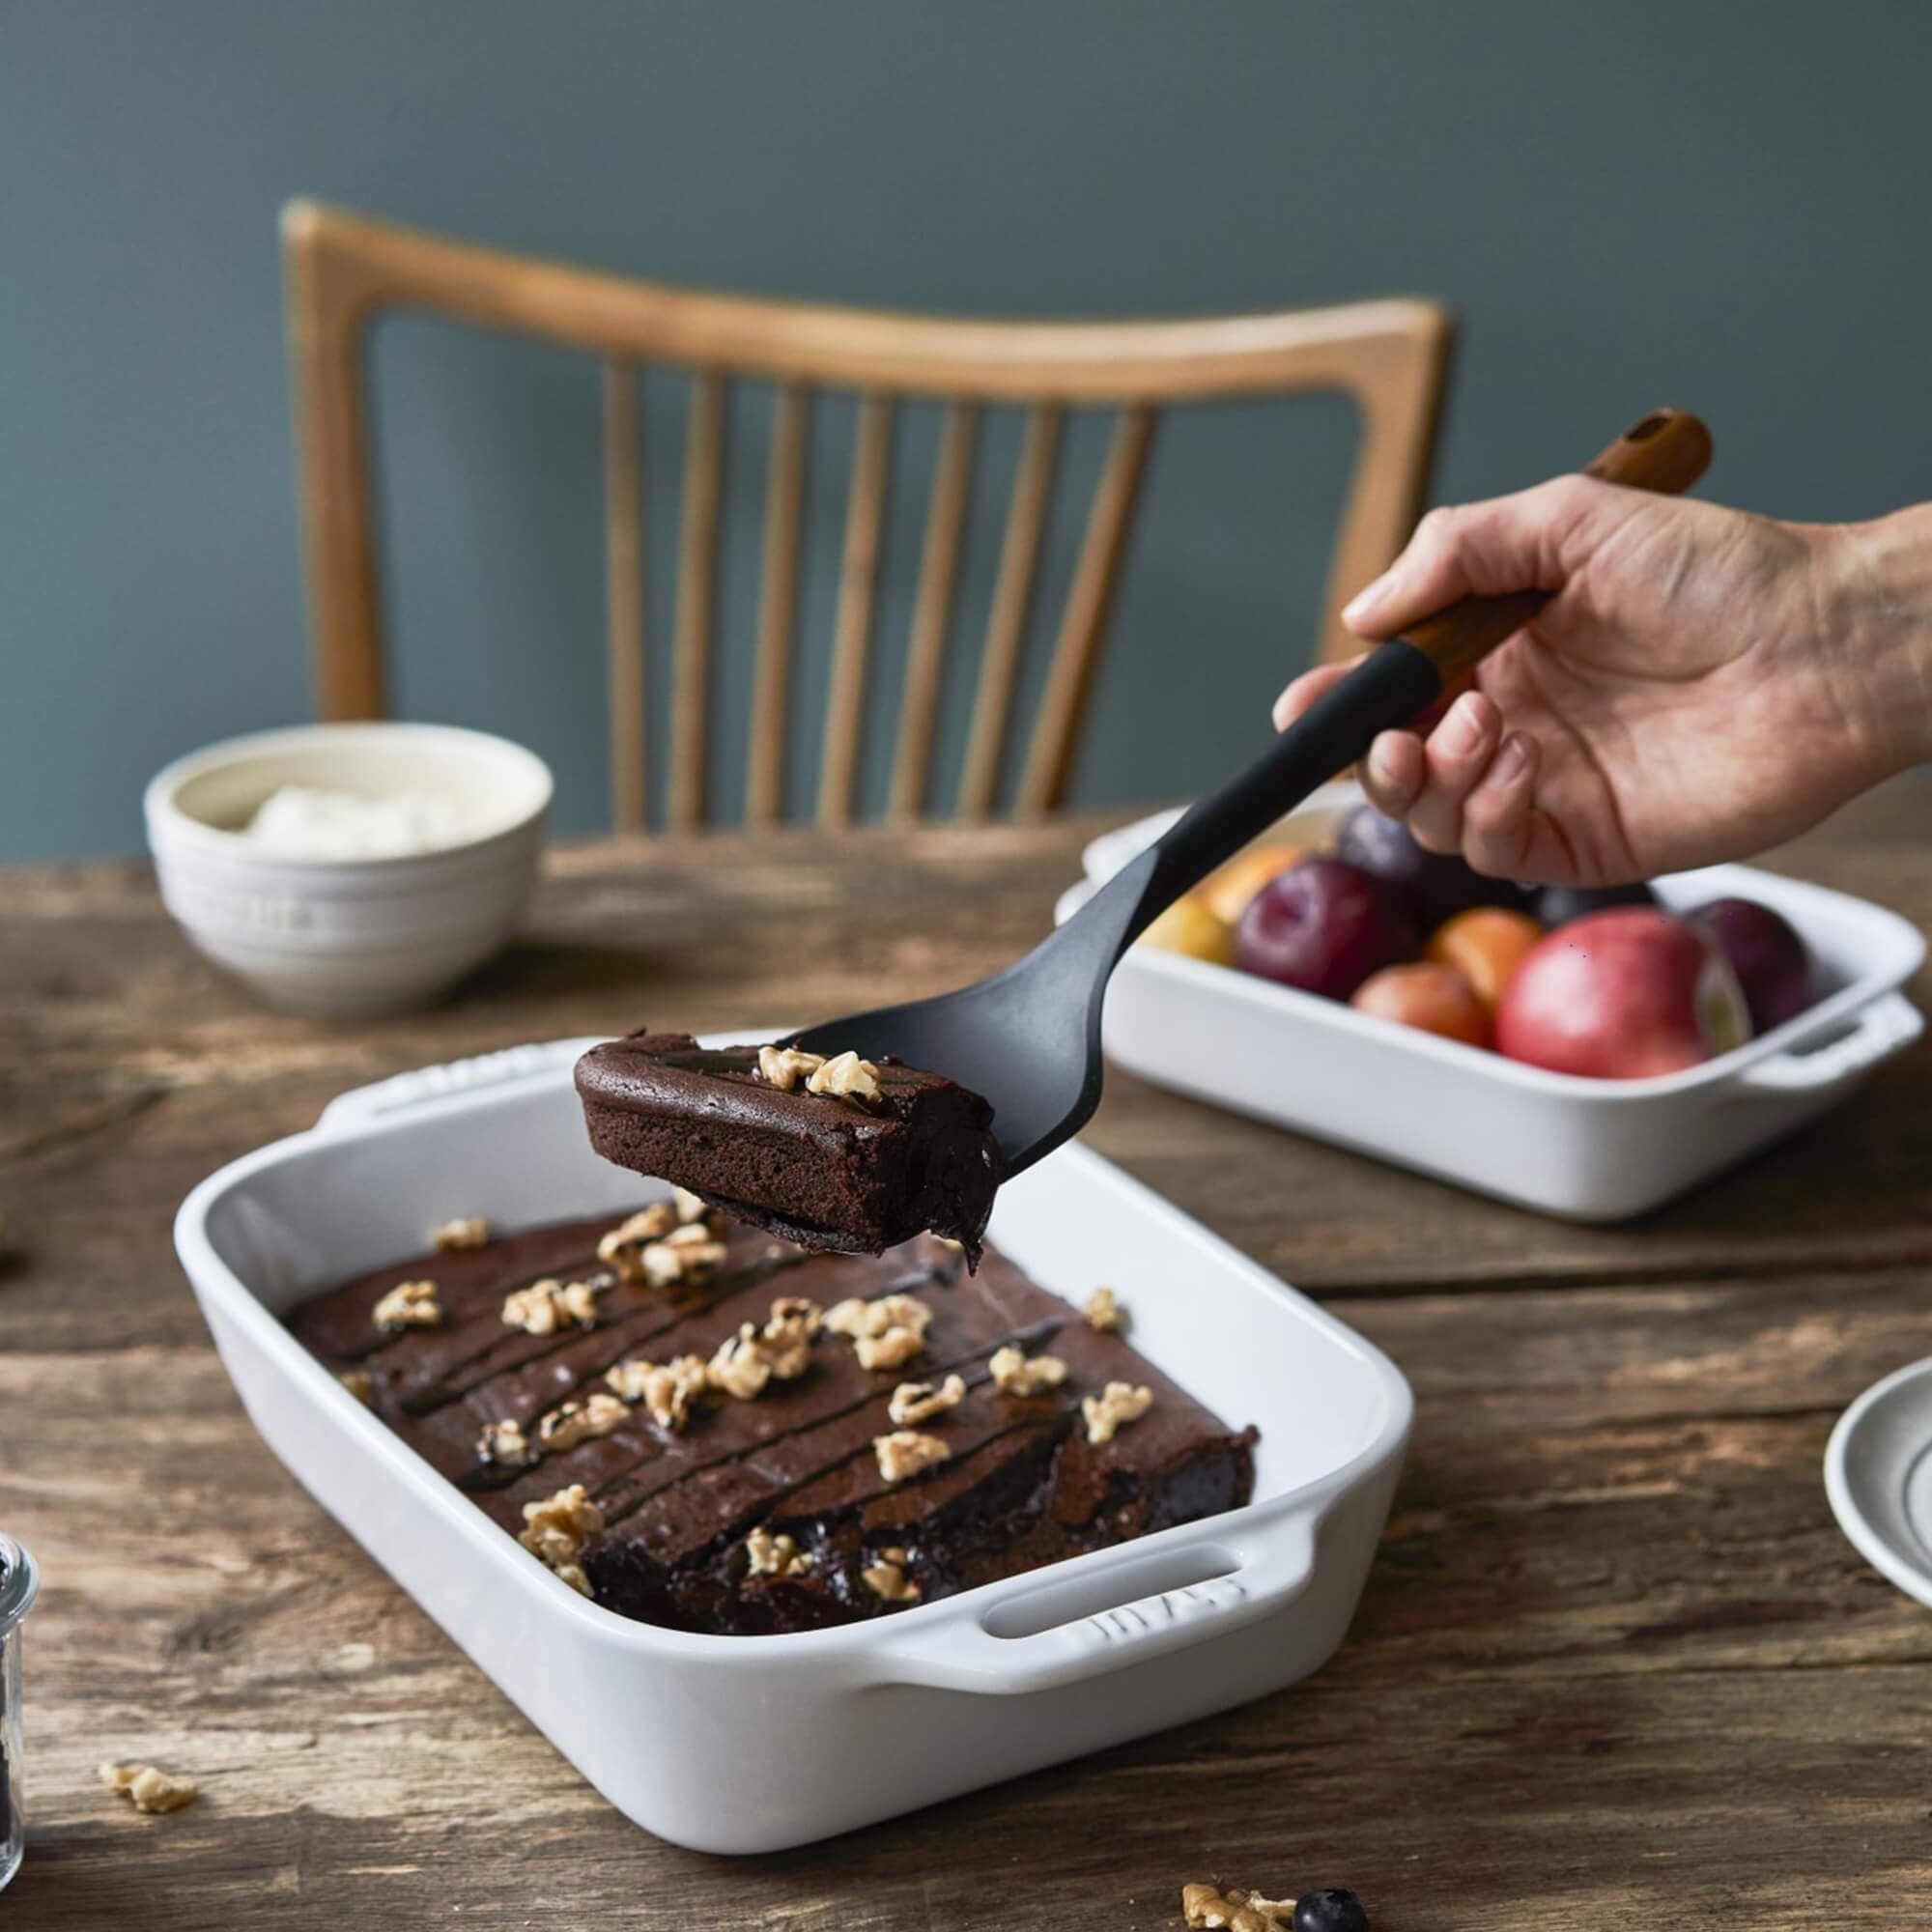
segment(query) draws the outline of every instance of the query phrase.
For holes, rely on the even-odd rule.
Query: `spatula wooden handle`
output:
[[[1713,450],[1711,435],[1699,417],[1685,412],[1662,408],[1641,418],[1591,462],[1582,473],[1614,484],[1675,496],[1690,488],[1707,469]],[[1406,629],[1402,636],[1435,666],[1445,687],[1462,676],[1536,615],[1548,601],[1548,592],[1527,591],[1501,596],[1465,598],[1441,612]]]

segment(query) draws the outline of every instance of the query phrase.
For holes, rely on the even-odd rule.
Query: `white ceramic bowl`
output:
[[[1925,1022],[1901,989],[1925,959],[1924,937],[1903,918],[1870,902],[1744,866],[1719,866],[1653,881],[1663,904],[1684,909],[1725,895],[1756,899],[1779,911],[1805,939],[1826,988],[1813,1007],[1737,1049],[1674,1074],[1616,1082],[1549,1072],[1234,970],[1137,945],[1112,976],[1103,1015],[1103,1046],[1112,1062],[1157,1085],[1552,1215],[1591,1222],[1617,1221],[1650,1209],[1744,1158],[1844,1098],[1872,1067],[1914,1043]],[[1179,815],[1168,811],[1102,836],[1086,850],[1087,878],[1061,897],[1056,916],[1064,921]],[[1325,833],[1328,814],[1361,798],[1352,784],[1328,786],[1282,827],[1288,842],[1313,842]]]
[[[520,923],[536,883],[554,781],[538,756],[508,740],[446,725],[372,723],[306,726],[238,737],[175,761],[150,781],[144,800],[146,826],[164,903],[199,951],[279,1009],[327,1016],[360,1016],[397,1010],[424,1002],[494,953]],[[293,784],[375,798],[405,792],[432,792],[452,802],[465,834],[461,840],[425,853],[347,862],[284,856],[256,847],[242,833],[257,808],[279,787]]]
[[[1373,1558],[1409,1434],[1413,1399],[1402,1376],[1372,1345],[1086,1149],[1071,1143],[999,1191],[989,1235],[1040,1286],[1075,1300],[1105,1281],[1129,1308],[1135,1349],[1231,1423],[1259,1425],[1254,1499],[1244,1507],[859,1624],[781,1635],[714,1636],[639,1624],[576,1595],[360,1405],[289,1332],[282,1319],[303,1295],[421,1248],[424,1227],[448,1212],[484,1212],[506,1226],[628,1210],[663,1187],[598,1159],[587,1144],[571,1067],[587,1039],[522,1047],[401,1076],[333,1100],[313,1129],[245,1156],[197,1186],[177,1216],[176,1243],[232,1379],[259,1431],[289,1468],[616,1807],[661,1836],[712,1853],[778,1851],[1223,1709],[1294,1682],[1319,1667],[1342,1639]]]

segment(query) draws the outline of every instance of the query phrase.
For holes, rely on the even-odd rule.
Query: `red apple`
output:
[[[1678,1071],[1742,1043],[1750,1034],[1748,1011],[1735,978],[1719,948],[1684,923],[1657,910],[1630,907],[1591,913],[1549,934],[1522,960],[1507,985],[1497,1016],[1497,1043],[1503,1054],[1551,1070],[1605,1078],[1641,1078]]]
[[[1416,936],[1406,907],[1381,882],[1357,867],[1328,857],[1312,857],[1275,877],[1253,898],[1236,928],[1235,964],[1256,976],[1346,1001],[1369,976],[1384,966],[1416,956]]]
[[[1733,897],[1715,900],[1685,914],[1685,922],[1715,944],[1725,956],[1746,997],[1754,1033],[1763,1033],[1801,1012],[1811,1003],[1810,963],[1804,941],[1777,912],[1757,902]]]

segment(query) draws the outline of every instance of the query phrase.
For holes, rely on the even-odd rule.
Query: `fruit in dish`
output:
[[[1750,1035],[1749,1016],[1736,980],[1719,949],[1684,922],[1650,908],[1621,907],[1590,914],[1552,932],[1525,959],[1510,982],[1497,1016],[1497,1042],[1509,1056],[1554,1071],[1616,1079],[1642,1078],[1678,1071],[1743,1043]]]
[[[1385,967],[1359,986],[1350,1003],[1356,1010],[1477,1046],[1492,1044],[1492,1025],[1490,1010],[1461,973],[1451,966],[1433,962],[1418,962]]]
[[[1502,907],[1477,907],[1452,917],[1431,935],[1426,950],[1426,958],[1456,969],[1487,1009],[1493,1011],[1517,968],[1543,937],[1543,927],[1525,913]]]
[[[1457,854],[1439,855],[1426,851],[1404,821],[1388,817],[1367,804],[1353,808],[1338,822],[1333,840],[1334,855],[1379,879],[1407,905],[1418,931],[1427,932],[1464,910],[1478,905],[1516,905],[1521,890],[1509,882],[1479,874]]]
[[[1251,848],[1226,863],[1198,887],[1193,895],[1226,925],[1232,927],[1261,889],[1307,855],[1305,846],[1271,844]]]
[[[1138,943],[1214,964],[1231,964],[1234,956],[1234,936],[1230,925],[1193,895],[1187,895],[1161,912],[1143,933]]]
[[[1247,907],[1236,931],[1235,960],[1242,969],[1281,983],[1345,1001],[1379,968],[1415,956],[1415,932],[1406,907],[1380,881],[1359,867],[1329,857],[1307,858],[1270,881]]]
[[[782,1044],[705,1048],[688,1034],[639,1032],[591,1049],[579,1061],[575,1077],[592,1145],[608,1161],[691,1189],[740,1219],[753,1221],[809,1248],[876,1254],[927,1229],[961,1241],[974,1261],[1004,1169],[987,1101],[950,1079],[889,1060],[874,1064],[848,1053],[827,1058]]]
[[[1657,896],[1648,883],[1638,882],[1612,887],[1591,888],[1569,885],[1553,885],[1526,888],[1527,909],[1545,928],[1553,929],[1591,913],[1620,906],[1657,906]]]
[[[954,1245],[926,1235],[876,1258],[811,1254],[682,1196],[629,1215],[547,1225],[407,1259],[306,1301],[289,1319],[295,1336],[390,1429],[572,1587],[617,1612],[660,1625],[727,1635],[805,1630],[879,1616],[1245,1503],[1252,1492],[1254,1431],[1232,1431],[1141,1357],[1111,1321],[1082,1316],[992,1250],[971,1276]],[[401,1284],[427,1281],[440,1314],[436,1325],[389,1328],[376,1314]]]
[[[1804,941],[1779,913],[1753,901],[1727,896],[1697,907],[1685,916],[1686,923],[1713,943],[1724,954],[1744,993],[1754,1032],[1763,1033],[1803,1011],[1811,1002],[1811,963]]]

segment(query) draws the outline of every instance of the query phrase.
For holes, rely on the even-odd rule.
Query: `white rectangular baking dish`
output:
[[[1598,1223],[1624,1219],[1662,1204],[1836,1104],[1871,1068],[1918,1039],[1925,1022],[1901,988],[1925,959],[1925,938],[1905,919],[1866,900],[1735,864],[1677,874],[1653,882],[1664,904],[1685,908],[1723,895],[1754,898],[1781,912],[1805,939],[1832,991],[1810,1009],[1740,1048],[1676,1074],[1624,1082],[1558,1074],[1351,1010],[1348,1006],[1238,972],[1141,945],[1115,969],[1102,1019],[1105,1052],[1123,1068],[1164,1087],[1552,1215]],[[1170,810],[1102,836],[1086,849],[1086,879],[1064,894],[1055,915],[1063,923],[1106,879],[1161,834],[1179,814]],[[1352,783],[1327,786],[1284,827],[1285,838],[1312,837],[1326,816],[1361,798]]]
[[[405,1075],[337,1098],[313,1128],[235,1162],[196,1187],[177,1216],[176,1242],[229,1374],[259,1431],[287,1466],[617,1808],[657,1834],[704,1851],[751,1854],[806,1842],[1242,1702],[1307,1675],[1340,1643],[1373,1557],[1409,1433],[1408,1385],[1376,1349],[1090,1151],[1069,1145],[1001,1192],[991,1236],[1041,1284],[1076,1300],[1103,1282],[1121,1293],[1137,1349],[1233,1425],[1259,1424],[1256,1498],[1248,1507],[856,1627],[758,1637],[707,1636],[639,1625],[576,1596],[403,1444],[295,1342],[278,1318],[305,1293],[420,1249],[428,1226],[446,1215],[483,1212],[505,1226],[625,1210],[659,1189],[600,1160],[588,1149],[569,1067],[588,1042],[565,1040]]]

